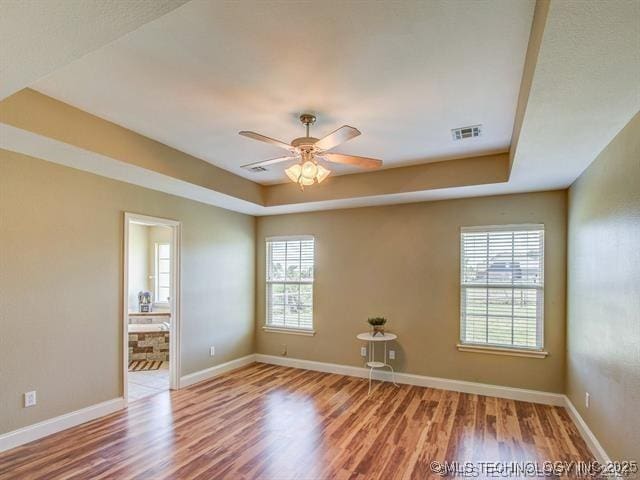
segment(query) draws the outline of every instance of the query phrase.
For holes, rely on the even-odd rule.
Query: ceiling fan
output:
[[[299,185],[301,190],[306,186],[322,182],[332,171],[320,162],[328,162],[352,165],[368,169],[377,169],[382,165],[382,161],[377,159],[329,152],[335,147],[361,134],[358,129],[345,125],[341,127],[320,139],[309,136],[310,125],[316,122],[316,117],[311,114],[303,114],[298,118],[306,128],[306,136],[293,139],[290,144],[250,131],[239,131],[240,135],[274,145],[278,146],[288,151],[288,155],[245,165],[241,168],[253,169],[283,162],[297,160],[295,164],[285,169],[285,173],[291,180]]]

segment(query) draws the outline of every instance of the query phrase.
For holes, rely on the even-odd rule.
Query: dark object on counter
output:
[[[138,294],[139,312],[147,313],[152,312],[152,308],[151,293],[147,291],[146,292],[140,291]]]

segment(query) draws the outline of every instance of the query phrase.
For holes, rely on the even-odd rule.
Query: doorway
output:
[[[123,390],[125,402],[138,400],[171,389],[179,389],[180,277],[180,222],[172,220],[130,213],[125,213],[124,231],[123,348]]]

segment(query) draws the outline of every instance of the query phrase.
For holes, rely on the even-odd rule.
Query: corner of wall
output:
[[[260,217],[254,215],[253,219],[254,227],[254,281],[253,302],[254,322],[252,352],[257,354],[258,348],[258,305],[257,298],[260,286],[260,283],[258,277],[258,260],[259,244],[258,237],[259,221]],[[264,195],[264,185],[263,187],[263,197]]]

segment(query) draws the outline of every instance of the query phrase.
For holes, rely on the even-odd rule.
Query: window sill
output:
[[[297,335],[306,336],[314,336],[316,332],[314,331],[316,330],[299,329],[279,327],[263,326],[263,330],[266,332],[275,333],[281,333]]]
[[[457,344],[457,349],[462,352],[481,353],[500,355],[526,357],[543,359],[548,356],[548,352],[540,350],[535,350],[511,348],[506,348],[490,346],[486,346],[466,344]]]

